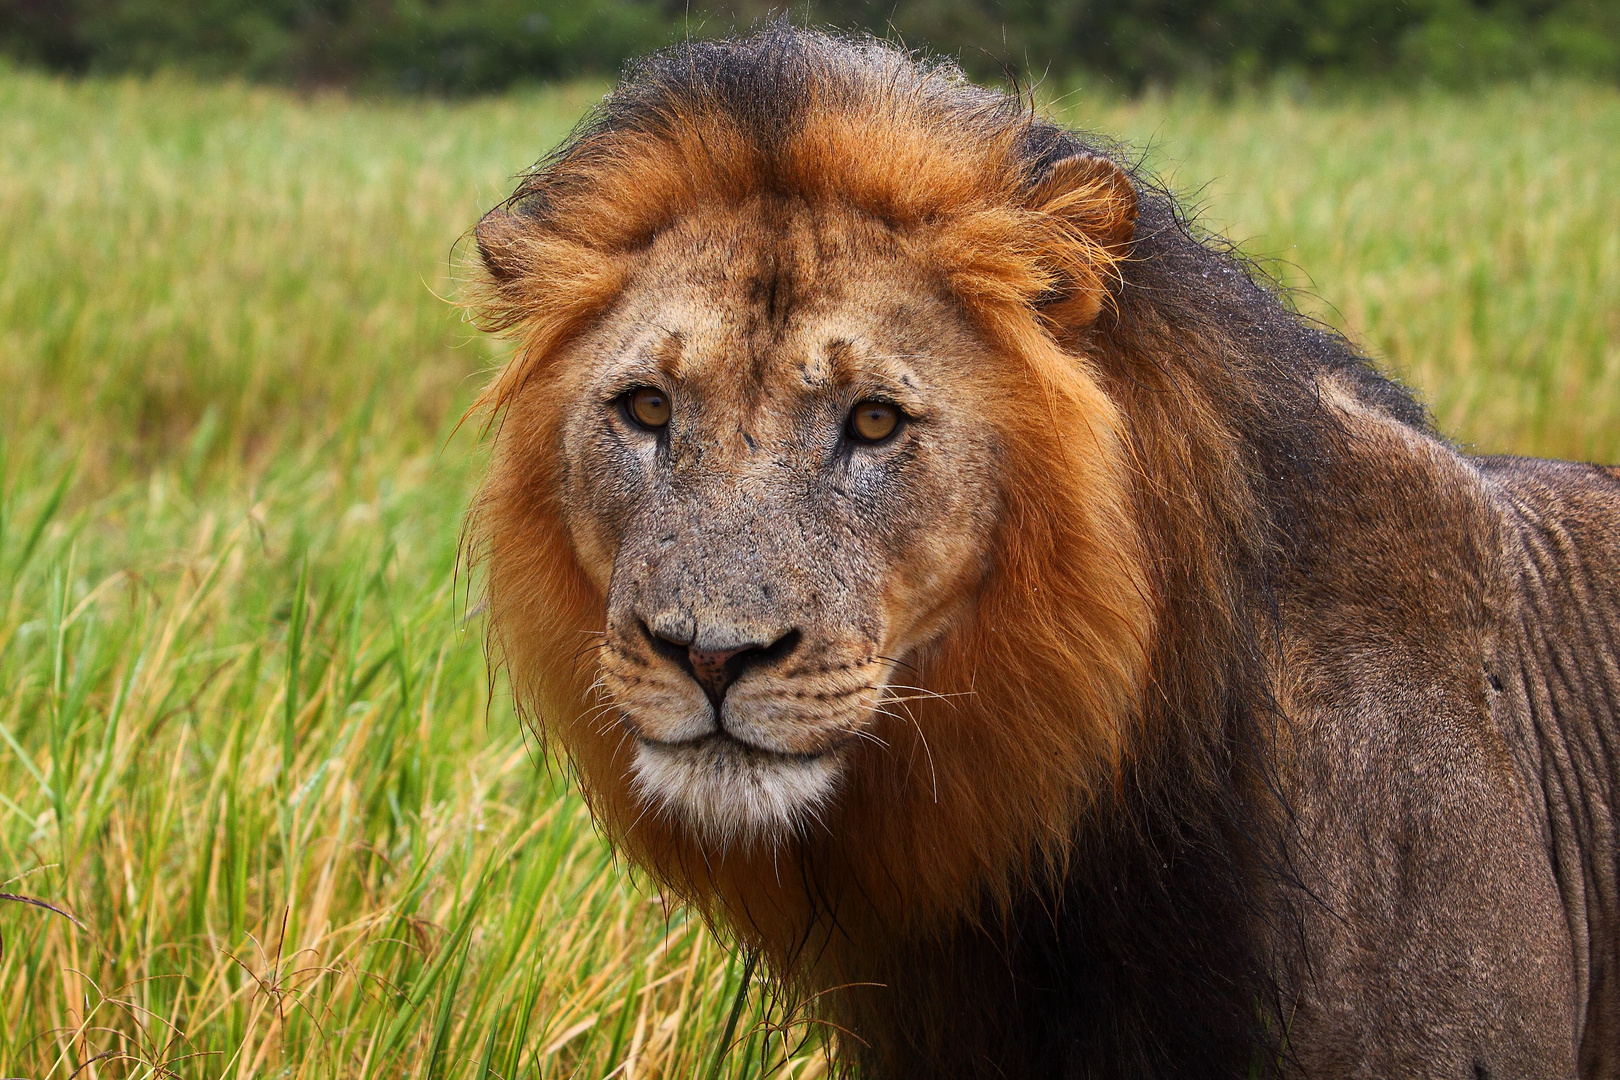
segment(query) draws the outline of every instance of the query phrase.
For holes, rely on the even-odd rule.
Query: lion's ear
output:
[[[1123,248],[1132,238],[1137,217],[1137,199],[1135,189],[1128,175],[1118,164],[1106,158],[1087,154],[1079,154],[1057,161],[1029,193],[1029,208],[1060,218],[1108,249]]]
[[[532,228],[521,213],[513,211],[506,203],[492,209],[481,218],[475,229],[476,244],[484,266],[496,283],[504,284],[519,276],[526,268],[523,241],[528,230]]]
[[[1074,331],[1092,323],[1101,308],[1108,278],[1116,276],[1114,264],[1124,258],[1133,235],[1138,212],[1136,191],[1126,171],[1109,159],[1088,154],[1078,154],[1058,161],[1030,191],[1027,206],[1051,219],[1059,226],[1053,232],[1051,259],[1059,282],[1052,298],[1042,305],[1042,312],[1054,325]]]

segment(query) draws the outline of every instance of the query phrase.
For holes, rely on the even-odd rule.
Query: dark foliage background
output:
[[[1082,68],[1134,91],[1147,84],[1195,80],[1231,84],[1283,72],[1466,84],[1550,71],[1620,81],[1620,0],[964,0],[896,0],[880,4],[819,0],[786,9],[796,21],[863,29],[957,55],[976,74],[1063,75]],[[732,33],[785,10],[761,0],[717,4],[676,0],[0,0],[0,51],[20,61],[70,72],[146,72],[166,67],[290,83],[463,93],[497,90],[521,81],[613,71],[624,57],[691,35]]]

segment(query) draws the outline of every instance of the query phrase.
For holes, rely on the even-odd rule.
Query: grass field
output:
[[[592,94],[575,88],[463,104],[373,103],[159,81],[66,83],[0,72],[0,890],[57,907],[0,900],[0,1077],[609,1077],[823,1073],[813,1023],[772,1012],[758,990],[738,999],[742,961],[610,858],[576,800],[490,687],[456,556],[462,512],[481,465],[476,432],[454,425],[500,349],[460,320],[454,307],[463,232],[574,119]],[[1553,84],[1458,97],[1059,99],[1072,120],[1134,140],[1204,207],[1204,221],[1235,236],[1301,294],[1300,306],[1340,326],[1423,391],[1445,430],[1481,449],[1620,460],[1620,92]],[[719,1056],[735,1003],[738,1044]]]

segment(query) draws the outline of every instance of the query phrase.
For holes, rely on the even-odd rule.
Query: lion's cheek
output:
[[[617,536],[605,535],[589,520],[570,515],[565,517],[565,526],[577,562],[595,590],[604,597],[609,595],[617,546]]]
[[[898,657],[933,641],[974,604],[976,595],[993,566],[991,547],[994,531],[993,499],[974,490],[972,501],[986,512],[976,514],[970,506],[953,506],[950,498],[935,499],[932,504],[940,511],[927,524],[908,531],[902,543],[892,545],[888,570],[882,577],[883,619],[886,628],[883,653]]]
[[[595,431],[570,432],[563,446],[565,472],[562,481],[561,516],[577,561],[602,598],[609,596],[614,572],[626,537],[634,534],[638,507],[646,501],[649,485],[644,463],[604,442]]]

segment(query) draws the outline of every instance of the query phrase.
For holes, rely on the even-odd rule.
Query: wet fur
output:
[[[1022,103],[882,46],[778,28],[738,42],[692,43],[631,65],[616,92],[479,227],[484,325],[516,334],[520,350],[483,399],[496,424],[495,460],[473,518],[488,576],[492,652],[509,666],[516,694],[571,758],[593,810],[615,841],[667,887],[759,948],[787,984],[820,992],[822,1011],[846,1030],[844,1061],[877,1075],[1135,1076],[1540,1074],[1614,1076],[1616,1057],[1593,1040],[1617,1029],[1613,946],[1570,962],[1560,887],[1537,853],[1564,842],[1578,864],[1614,836],[1522,811],[1540,758],[1506,719],[1480,728],[1482,655],[1510,638],[1485,597],[1518,591],[1520,534],[1501,519],[1525,468],[1463,460],[1434,436],[1420,407],[1337,337],[1296,317],[1223,245],[1194,233],[1171,198],[1109,149],[1039,119]],[[967,608],[904,664],[933,697],[910,702],[880,748],[860,747],[837,798],[786,841],[718,847],[637,800],[623,738],[597,722],[592,641],[603,631],[603,581],[562,523],[560,445],[569,344],[613,306],[642,257],[672,230],[763,199],[782,201],[765,223],[854,214],[934,270],[975,328],[1020,363],[996,401],[1040,400],[1031,417],[1006,417],[995,567]],[[1456,823],[1415,843],[1444,846],[1452,867],[1484,861],[1479,878],[1377,893],[1385,812],[1422,815],[1469,786]],[[1616,596],[1593,578],[1581,603],[1597,624],[1581,655],[1588,681],[1563,714],[1614,735]],[[1615,566],[1616,483],[1583,472],[1594,551]],[[1433,917],[1404,944],[1379,945],[1378,905],[1401,895]],[[1411,780],[1396,742],[1409,734],[1447,767]],[[1519,831],[1499,852],[1466,821],[1470,808]],[[1585,759],[1597,800],[1613,799],[1613,767]],[[1385,626],[1365,652],[1345,655],[1346,629]],[[1614,867],[1597,866],[1589,894],[1612,898]],[[1468,957],[1427,966],[1481,926]],[[1431,732],[1424,717],[1455,714],[1462,735]],[[767,316],[800,300],[773,290],[759,298]],[[1613,935],[1608,909],[1581,926]],[[1504,897],[1487,919],[1479,889]]]

